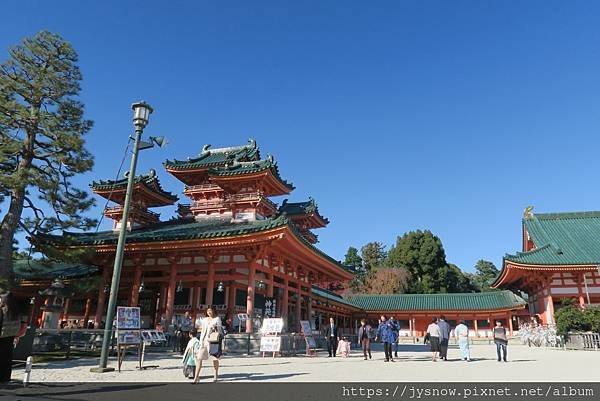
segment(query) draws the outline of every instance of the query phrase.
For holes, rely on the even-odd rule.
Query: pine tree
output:
[[[93,220],[82,216],[94,203],[85,191],[73,187],[71,180],[75,175],[89,171],[93,165],[93,157],[84,147],[84,135],[92,128],[92,121],[84,119],[84,106],[77,98],[80,92],[81,73],[77,65],[78,57],[71,45],[56,34],[43,31],[9,49],[9,59],[0,65],[0,202],[5,203],[0,226],[0,276],[5,277],[11,275],[13,244],[16,232],[23,229],[32,237],[39,231],[48,232],[58,229],[88,228],[96,224]]]

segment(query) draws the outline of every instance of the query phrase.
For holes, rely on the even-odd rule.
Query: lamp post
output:
[[[108,306],[99,366],[89,370],[93,372],[100,373],[111,371],[115,369],[107,367],[109,349],[112,336],[112,329],[116,306],[125,244],[130,204],[135,178],[135,174],[142,133],[148,122],[149,116],[153,111],[152,107],[143,101],[132,104],[132,108],[134,112],[133,118],[133,122],[135,129],[134,143],[125,199],[123,209],[123,213],[116,251]],[[152,142],[147,146],[143,146],[142,149],[153,147]],[[148,145],[143,142],[142,145]]]

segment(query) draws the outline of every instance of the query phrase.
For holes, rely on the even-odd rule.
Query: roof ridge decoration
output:
[[[221,148],[210,149],[212,145],[210,144],[205,144],[203,147],[201,152],[198,156],[208,155],[214,153],[229,153],[238,152],[241,150],[253,150],[257,149],[257,144],[256,139],[250,138],[247,144],[238,146],[234,146]]]

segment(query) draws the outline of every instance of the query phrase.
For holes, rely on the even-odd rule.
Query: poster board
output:
[[[281,333],[283,329],[283,319],[281,318],[264,318],[263,321],[261,329],[261,333],[265,334],[268,333]]]
[[[278,353],[281,348],[281,337],[277,336],[262,336],[260,344],[260,352],[269,352]]]
[[[313,333],[310,321],[305,320],[301,320],[300,323],[302,331],[302,332],[304,335],[305,336],[311,336]]]
[[[139,330],[141,326],[140,309],[139,307],[123,307],[119,306],[117,309],[117,328],[118,330],[122,329],[129,330],[135,329]]]
[[[137,345],[141,343],[141,336],[139,330],[119,330],[117,333],[117,343],[124,345]]]

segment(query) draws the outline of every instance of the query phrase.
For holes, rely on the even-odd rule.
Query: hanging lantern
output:
[[[224,283],[221,280],[217,285],[217,292],[223,292],[225,289]]]
[[[182,282],[181,280],[180,280],[176,288],[176,292],[178,292],[178,293],[183,291]]]

